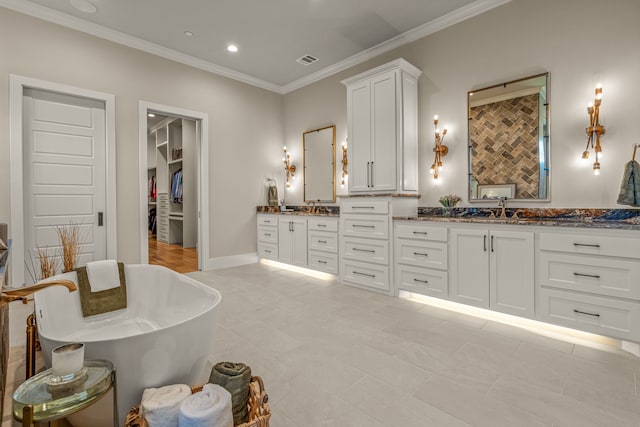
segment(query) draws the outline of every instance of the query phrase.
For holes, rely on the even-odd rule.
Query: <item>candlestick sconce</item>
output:
[[[589,116],[589,125],[586,129],[586,133],[588,138],[586,148],[582,155],[582,159],[588,159],[590,155],[590,149],[593,149],[595,153],[595,160],[593,164],[593,170],[595,175],[600,175],[600,164],[599,160],[602,155],[601,138],[605,133],[605,129],[599,122],[599,110],[602,100],[603,95],[602,90],[602,85],[598,84],[595,89],[595,97],[594,101],[589,103],[587,109]]]
[[[443,128],[441,133],[438,127],[438,115],[434,115],[435,137],[435,146],[433,150],[435,154],[434,161],[431,167],[430,172],[434,177],[436,181],[439,177],[439,172],[443,170],[443,165],[442,158],[447,155],[448,151],[448,147],[442,144],[447,133],[447,129]]]
[[[347,143],[346,141],[342,143],[342,166],[341,183],[341,187],[344,188],[346,180],[348,179],[348,164],[347,147]]]
[[[282,159],[284,164],[284,168],[286,173],[286,187],[290,189],[291,182],[295,177],[296,166],[291,163],[290,154],[287,149],[286,145],[283,149],[283,157]]]

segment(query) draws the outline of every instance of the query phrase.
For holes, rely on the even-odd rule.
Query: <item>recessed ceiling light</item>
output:
[[[153,113],[149,113],[146,115],[150,118],[154,118],[155,116],[155,114]]]
[[[227,46],[227,50],[230,52],[238,52],[238,47],[236,45],[230,44]]]
[[[194,34],[194,33],[190,31],[186,31],[185,30],[184,35],[188,37],[192,37]]]
[[[76,9],[85,13],[96,13],[98,9],[97,10],[97,6],[90,2],[86,0],[70,0],[70,4]]]

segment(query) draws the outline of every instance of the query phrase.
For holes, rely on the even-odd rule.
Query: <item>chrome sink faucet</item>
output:
[[[500,219],[506,219],[506,210],[505,212],[507,205],[507,197],[500,197],[498,203],[498,208],[502,208],[501,209]]]

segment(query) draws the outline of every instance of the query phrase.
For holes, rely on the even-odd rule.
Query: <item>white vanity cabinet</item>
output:
[[[418,190],[417,79],[422,72],[401,58],[343,81],[347,88],[347,105],[349,148],[349,192],[414,192]]]
[[[257,251],[260,258],[270,259],[276,261],[278,260],[278,224],[279,220],[277,215],[259,214],[257,216]]]
[[[308,260],[309,268],[333,274],[338,274],[338,219],[325,217],[309,217],[307,221],[308,235]]]
[[[582,230],[578,231],[568,230],[561,233],[540,232],[538,256],[539,260],[539,319],[547,322],[595,333],[636,341],[640,341],[640,239],[637,232],[632,232],[636,237],[627,236],[614,230]]]
[[[395,284],[398,291],[407,291],[440,298],[448,299],[448,228],[444,226],[431,225],[420,221],[394,221]]]
[[[527,231],[479,228],[478,227],[451,228],[451,299],[462,303],[529,318],[534,318],[535,293],[534,280],[535,264],[534,235],[533,231]]]
[[[304,267],[307,267],[307,219],[300,216],[287,215],[279,218],[278,229],[278,261]]]

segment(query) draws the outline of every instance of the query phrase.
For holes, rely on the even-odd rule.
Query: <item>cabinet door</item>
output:
[[[289,263],[289,264],[293,263],[293,252],[292,227],[292,221],[287,218],[279,218],[278,239],[278,259],[280,262]]]
[[[494,310],[519,316],[533,318],[534,314],[534,243],[533,232],[524,232],[495,230],[491,232],[489,245],[490,249],[490,308]]]
[[[349,120],[348,127],[348,135],[349,139],[348,146],[348,158],[349,175],[348,184],[350,192],[359,192],[370,191],[369,185],[370,181],[371,141],[371,102],[370,83],[367,81],[348,88],[348,116]]]
[[[451,248],[452,252],[451,267],[451,299],[462,303],[485,308],[489,308],[489,234],[487,230],[462,229],[451,229]]]
[[[397,135],[397,89],[396,72],[394,71],[372,78],[371,82],[372,140],[371,148],[372,152],[371,157],[372,164],[371,169],[371,183],[373,191],[387,191],[396,189]]]
[[[292,259],[290,262],[295,265],[302,266],[307,266],[307,224],[306,219],[295,219],[291,221],[292,225],[290,234],[290,238],[292,243]]]

